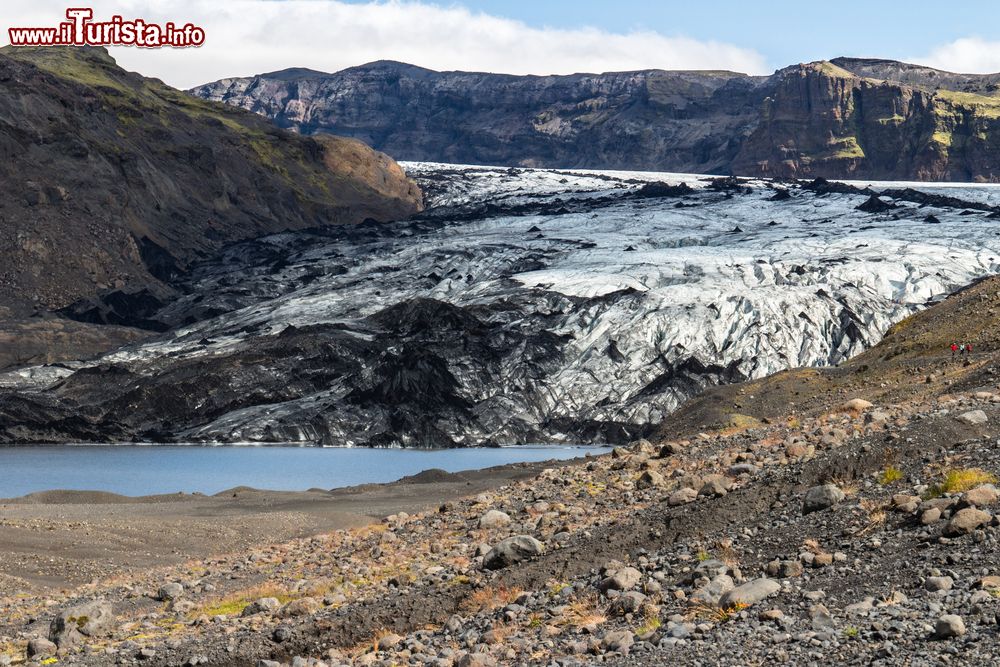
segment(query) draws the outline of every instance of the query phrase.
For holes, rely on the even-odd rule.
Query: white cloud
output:
[[[128,19],[137,17],[158,22],[194,23],[206,29],[207,37],[204,47],[182,50],[115,47],[112,52],[121,65],[183,88],[230,76],[241,76],[293,67],[333,71],[379,59],[397,60],[440,70],[454,69],[522,74],[556,74],[644,69],[726,69],[757,74],[769,72],[764,57],[755,51],[728,44],[641,31],[624,34],[607,32],[597,28],[567,29],[530,27],[522,22],[474,12],[461,7],[397,1],[355,4],[332,0],[241,0],[231,1],[183,0],[167,3],[154,0],[112,0],[95,7],[95,20],[106,20],[117,13]],[[54,25],[64,16],[66,4],[42,0],[5,0],[4,17],[15,26]]]
[[[1000,72],[1000,41],[988,41],[978,37],[966,37],[936,47],[927,55],[908,59],[912,62],[952,72],[985,74]]]

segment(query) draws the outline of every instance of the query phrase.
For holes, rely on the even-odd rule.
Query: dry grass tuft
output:
[[[383,627],[375,631],[369,644],[371,651],[375,652],[380,650],[382,641],[386,638],[397,634],[388,629]]]
[[[483,639],[488,643],[499,645],[504,645],[510,635],[514,633],[517,629],[514,625],[503,623],[495,623],[490,630],[483,634]]]
[[[634,629],[634,634],[641,636],[651,633],[657,630],[661,627],[662,623],[661,619],[657,616],[653,616],[645,618],[642,624]]]
[[[878,479],[878,483],[884,487],[902,479],[903,479],[904,475],[902,471],[894,466],[889,466],[883,470]]]
[[[808,538],[804,540],[803,545],[807,550],[814,554],[820,554],[825,552],[825,551],[817,540],[813,538]]]
[[[696,604],[689,608],[686,615],[690,620],[698,620],[710,622],[721,623],[730,621],[740,612],[749,607],[749,605],[742,603],[738,603],[730,607],[722,608],[701,604]]]
[[[523,590],[517,587],[508,588],[487,586],[476,590],[463,600],[460,606],[464,611],[476,613],[503,607],[514,602]]]
[[[884,525],[888,518],[888,512],[889,504],[869,499],[862,499],[858,505],[869,522],[855,534],[855,537],[860,537]]]
[[[589,626],[599,625],[607,621],[607,617],[605,611],[600,605],[596,594],[595,594],[576,599],[568,605],[568,609],[563,618],[563,624],[577,628]]]
[[[944,479],[938,486],[941,492],[946,493],[961,493],[984,484],[993,484],[997,482],[997,477],[991,473],[978,468],[969,468],[967,469],[957,469],[949,470],[945,475]]]
[[[843,493],[848,497],[852,497],[858,494],[859,488],[858,480],[843,478],[834,478],[831,482],[840,488]]]
[[[303,596],[273,585],[261,585],[251,588],[236,592],[221,598],[209,601],[203,606],[192,611],[189,616],[193,618],[202,615],[215,616],[219,615],[230,616],[241,614],[247,606],[258,599],[272,597],[284,604]]]

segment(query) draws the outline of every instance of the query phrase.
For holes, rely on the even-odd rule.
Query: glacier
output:
[[[1000,187],[989,185],[785,182],[663,173],[532,169],[403,163],[425,192],[427,211],[411,220],[332,231],[284,233],[232,246],[185,277],[181,297],[156,314],[168,332],[93,359],[0,373],[0,437],[14,442],[91,439],[214,442],[312,442],[329,445],[450,446],[520,444],[530,442],[618,442],[646,433],[686,400],[710,386],[759,378],[791,367],[835,365],[877,343],[890,325],[1000,267]],[[871,214],[857,208],[879,191],[887,210]]]

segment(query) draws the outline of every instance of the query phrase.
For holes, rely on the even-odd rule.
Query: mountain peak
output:
[[[106,48],[85,46],[21,47],[7,46],[0,50],[0,54],[19,61],[29,63],[45,71],[65,79],[73,80],[82,84],[115,88],[122,86],[130,86],[143,79],[138,75],[132,74],[121,68]]]
[[[831,61],[823,60],[805,62],[782,68],[776,71],[773,76],[780,77],[791,75],[798,75],[802,73],[815,73],[834,78],[857,78],[854,73],[838,65]]]
[[[962,92],[982,94],[993,94],[1000,79],[1000,74],[967,74],[951,72],[924,65],[885,59],[871,58],[839,57],[830,61],[835,65],[862,77],[887,81],[930,90],[941,88]]]
[[[379,60],[344,69],[342,72],[365,71],[386,71],[416,73],[437,73],[436,71],[400,61],[390,60]]]
[[[886,72],[901,71],[913,71],[936,72],[943,74],[953,74],[953,73],[923,65],[889,59],[858,57],[848,57],[843,56],[832,59],[830,62],[849,71],[857,71],[861,70]]]
[[[329,73],[308,68],[298,67],[293,67],[284,69],[260,74],[253,78],[263,78],[284,81],[288,81],[311,78],[320,78],[329,76]]]

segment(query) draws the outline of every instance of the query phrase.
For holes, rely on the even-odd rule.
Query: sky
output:
[[[297,66],[330,72],[380,59],[399,60],[439,70],[455,69],[526,74],[556,74],[644,69],[725,69],[763,75],[788,65],[844,55],[900,59],[954,71],[980,73],[1000,71],[1000,2],[977,0],[956,3],[946,12],[940,1],[841,0],[835,4],[773,0],[764,3],[649,0],[457,0],[448,2],[388,0],[118,0],[72,2],[70,6],[93,6],[96,19],[108,20],[114,14],[160,22],[193,23],[206,29],[205,46],[189,49],[146,49],[113,46],[112,53],[123,66],[183,89],[225,77],[245,76]],[[4,0],[2,44],[6,42],[8,27],[55,25],[64,18],[67,4],[48,0]]]

